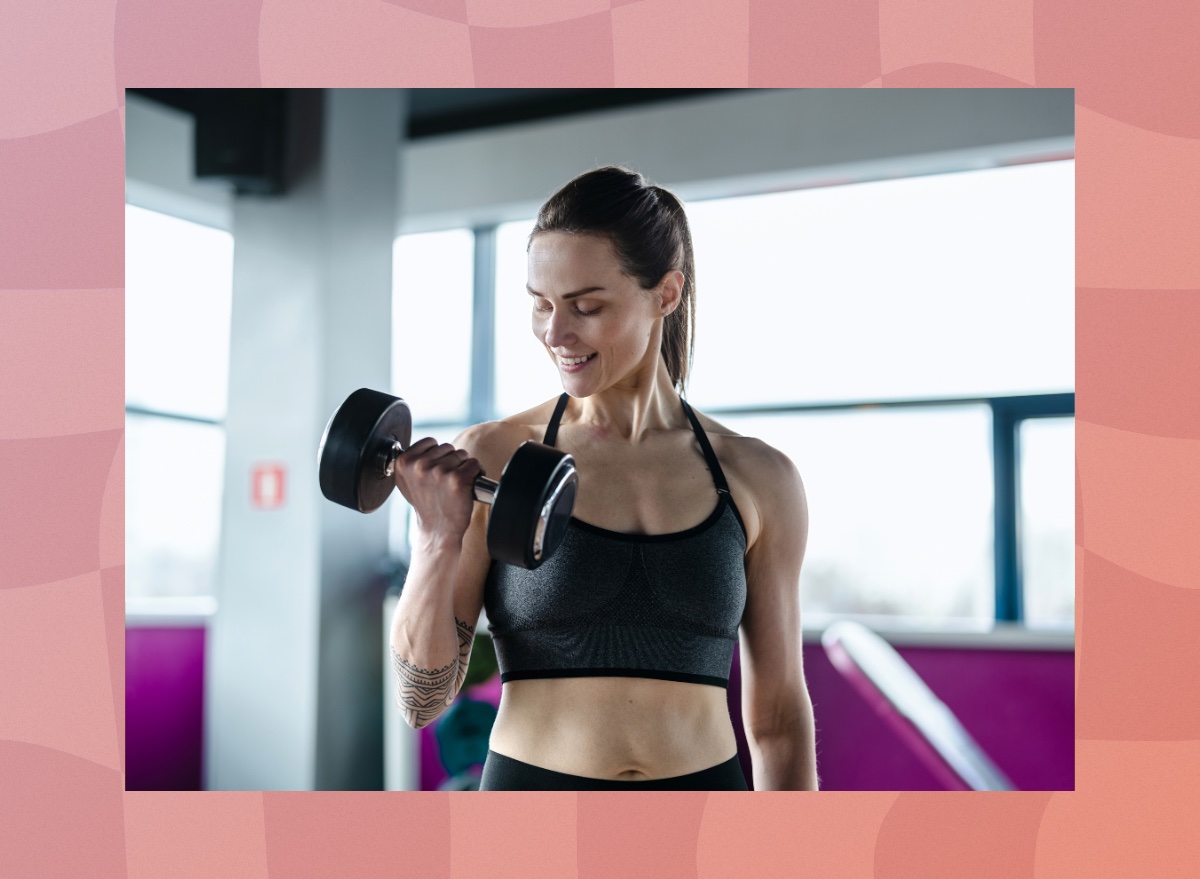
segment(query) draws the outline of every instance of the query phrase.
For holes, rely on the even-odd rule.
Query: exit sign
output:
[[[277,509],[283,506],[286,495],[286,469],[282,464],[266,463],[254,465],[252,469],[251,488],[251,497],[254,508],[264,510]]]

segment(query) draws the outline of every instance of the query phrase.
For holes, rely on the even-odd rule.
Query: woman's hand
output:
[[[427,437],[413,444],[396,458],[393,475],[396,486],[415,510],[419,536],[428,543],[459,545],[470,523],[475,501],[473,482],[483,471],[479,462],[465,451]]]

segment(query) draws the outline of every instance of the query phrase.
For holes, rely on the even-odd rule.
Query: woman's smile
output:
[[[597,353],[591,354],[576,358],[565,358],[561,356],[556,357],[559,366],[562,371],[568,373],[577,373],[583,370],[597,358]]]

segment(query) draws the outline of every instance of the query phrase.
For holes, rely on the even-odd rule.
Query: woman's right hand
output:
[[[484,472],[479,462],[465,451],[427,437],[414,443],[396,458],[393,476],[396,486],[414,509],[419,533],[426,539],[434,542],[459,544],[470,524],[475,502],[474,480]]]

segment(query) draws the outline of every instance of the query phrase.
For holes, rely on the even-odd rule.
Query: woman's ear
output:
[[[667,316],[679,306],[682,296],[682,290],[685,280],[683,273],[678,270],[671,270],[664,275],[659,285],[660,308],[663,317]]]

